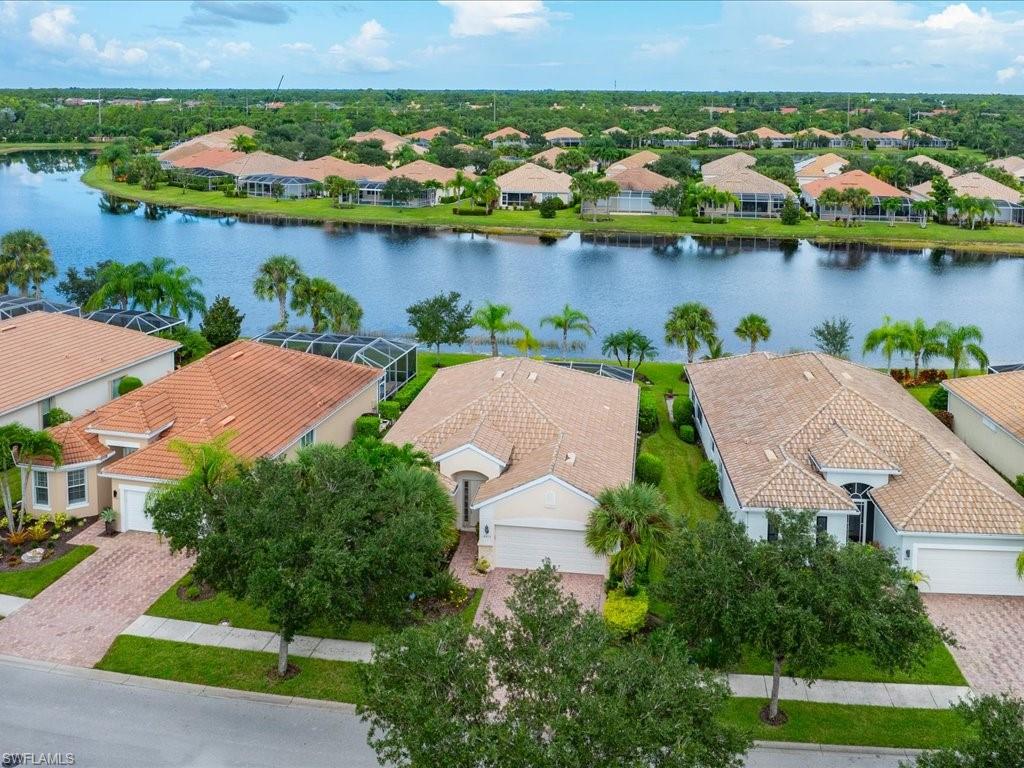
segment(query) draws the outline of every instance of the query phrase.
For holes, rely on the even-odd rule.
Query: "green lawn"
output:
[[[23,143],[0,143],[0,156],[10,154],[28,151],[56,151],[101,149],[105,144],[93,142],[25,142]]]
[[[19,469],[15,467],[7,471],[8,481],[12,498],[12,503],[16,503],[21,500],[22,492],[21,478]]]
[[[31,569],[0,573],[0,594],[4,594],[31,599],[60,578],[97,549],[89,544],[72,547],[67,553]]]
[[[968,685],[946,646],[939,643],[926,658],[922,666],[909,673],[899,672],[889,673],[875,666],[866,654],[858,652],[848,653],[822,674],[821,679],[872,682],[907,683],[942,685]],[[768,675],[772,674],[772,665],[768,659],[747,654],[734,671],[746,674]]]
[[[162,679],[243,690],[354,703],[359,701],[361,694],[357,663],[304,658],[293,656],[289,660],[300,669],[300,673],[289,680],[271,681],[267,674],[276,667],[277,654],[214,647],[122,635],[117,638],[102,660],[96,665],[99,669]]]
[[[867,222],[852,228],[811,220],[789,227],[776,220],[731,219],[721,224],[696,224],[688,217],[642,216],[621,216],[605,221],[593,221],[582,218],[570,210],[560,211],[554,219],[542,219],[538,211],[498,210],[488,217],[454,216],[450,205],[411,209],[376,206],[357,206],[345,209],[334,208],[326,197],[277,201],[267,198],[227,198],[220,192],[205,192],[166,186],[153,190],[142,190],[140,186],[113,181],[108,166],[96,166],[85,173],[81,180],[89,185],[118,196],[157,204],[232,214],[261,214],[324,221],[434,227],[495,233],[513,232],[565,234],[572,232],[641,233],[673,236],[698,235],[794,239],[802,238],[849,242],[874,242],[897,243],[907,248],[946,245],[975,250],[1024,252],[1024,233],[1013,227],[999,227],[974,231],[946,225],[930,224],[925,230],[914,224],[900,224],[890,227],[887,223]]]
[[[932,749],[956,745],[966,734],[968,727],[959,715],[949,710],[905,709],[899,708],[783,701],[780,706],[790,719],[784,726],[772,727],[761,723],[758,714],[766,702],[762,699],[734,698],[727,705],[724,721],[749,730],[754,739],[830,744]]]

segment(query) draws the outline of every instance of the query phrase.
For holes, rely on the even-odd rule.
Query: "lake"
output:
[[[203,217],[134,204],[119,214],[103,208],[104,195],[79,182],[87,160],[79,154],[41,154],[0,158],[0,231],[25,227],[39,231],[48,240],[61,273],[69,266],[85,267],[107,257],[127,262],[165,255],[188,267],[201,278],[208,298],[226,294],[245,315],[244,333],[259,333],[276,320],[276,303],[256,301],[250,289],[256,266],[271,253],[291,253],[308,274],[326,277],[361,301],[366,329],[390,333],[407,333],[406,306],[442,291],[455,290],[476,304],[488,299],[512,305],[514,318],[530,326],[541,339],[557,339],[551,328],[539,329],[539,319],[569,303],[589,314],[597,334],[579,354],[599,355],[601,336],[632,325],[651,336],[661,349],[661,358],[679,359],[681,352],[663,345],[663,322],[671,306],[694,299],[712,307],[728,351],[746,350],[731,330],[742,315],[753,311],[767,316],[774,332],[766,348],[780,352],[812,346],[809,329],[826,317],[845,314],[853,323],[855,352],[868,329],[878,325],[883,315],[979,324],[986,334],[985,347],[994,362],[1024,360],[1024,258],[857,245],[824,247],[805,242],[739,242],[687,237],[656,242],[633,239],[633,243],[593,242],[576,234],[546,245],[531,237],[502,237],[339,225],[290,225],[244,222],[230,217]],[[57,299],[53,280],[45,292]]]

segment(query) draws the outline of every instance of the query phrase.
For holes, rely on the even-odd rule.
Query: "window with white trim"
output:
[[[299,443],[300,448],[304,448],[309,446],[313,444],[315,439],[315,430],[311,430],[301,436]]]
[[[48,473],[34,469],[33,474],[33,502],[35,506],[49,507]]]
[[[85,469],[67,471],[67,502],[69,506],[77,504],[83,504],[87,502],[87,491]]]

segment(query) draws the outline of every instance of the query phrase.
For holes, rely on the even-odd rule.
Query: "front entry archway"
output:
[[[479,488],[488,479],[484,475],[474,472],[462,472],[456,474],[454,478],[458,484],[455,496],[457,520],[457,526],[460,530],[475,531],[479,521],[479,511],[472,506]]]
[[[859,511],[856,515],[851,515],[848,519],[848,541],[855,543],[868,543],[874,540],[873,532],[875,512],[875,505],[869,494],[872,486],[862,483],[850,483],[842,486],[850,496]]]

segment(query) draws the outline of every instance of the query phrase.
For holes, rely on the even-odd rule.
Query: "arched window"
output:
[[[848,539],[852,542],[864,543],[873,540],[874,504],[869,495],[872,486],[862,483],[850,483],[843,486],[853,501],[859,513],[848,518]]]

